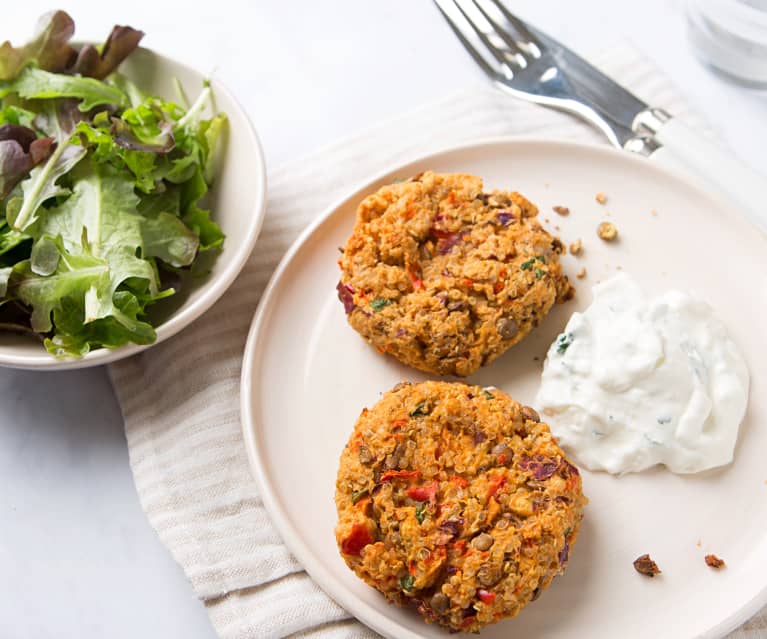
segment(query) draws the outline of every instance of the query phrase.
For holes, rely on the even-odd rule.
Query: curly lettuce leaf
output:
[[[56,327],[56,335],[45,340],[45,346],[50,353],[57,357],[82,357],[95,347],[117,348],[129,343],[142,344],[152,344],[156,338],[155,330],[150,324],[142,319],[143,303],[133,294],[126,291],[118,291],[114,297],[114,305],[120,316],[119,320],[115,317],[108,317],[87,323],[83,322],[84,308],[73,299],[67,299],[53,311],[53,320]]]
[[[13,80],[28,64],[35,63],[40,67],[50,71],[62,71],[68,68],[75,60],[77,53],[69,44],[74,32],[74,23],[71,17],[64,11],[55,11],[42,16],[38,22],[36,34],[32,40],[22,47],[14,48],[8,40],[0,46],[0,80]]]
[[[74,76],[48,72],[36,67],[26,67],[13,81],[0,81],[0,97],[4,97],[10,93],[14,93],[25,99],[77,98],[81,101],[78,106],[81,112],[86,112],[99,105],[114,105],[118,107],[125,107],[128,103],[127,97],[121,90],[116,87],[93,78]]]
[[[155,173],[155,158],[154,153],[131,150],[116,144],[110,132],[110,126],[107,122],[98,126],[94,123],[81,122],[76,129],[78,143],[86,147],[92,159],[99,163],[108,163],[117,168],[126,168],[131,172],[136,188],[145,193],[150,193],[156,188],[157,180]]]
[[[225,236],[219,226],[211,218],[208,210],[200,208],[198,204],[207,192],[208,188],[203,176],[202,171],[198,165],[195,175],[181,186],[181,201],[182,221],[198,235],[200,242],[199,250],[203,252],[220,247],[223,243]]]
[[[63,300],[70,298],[77,299],[84,299],[87,291],[97,283],[103,283],[109,279],[109,267],[104,261],[90,255],[72,255],[67,253],[61,245],[60,256],[56,271],[46,276],[37,275],[33,270],[30,260],[23,261],[14,266],[12,275],[8,286],[15,296],[32,309],[31,326],[35,332],[46,333],[52,330],[51,313],[61,306]]]

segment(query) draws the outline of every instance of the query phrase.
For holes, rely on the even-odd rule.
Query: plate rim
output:
[[[392,623],[389,618],[342,586],[322,564],[314,559],[313,553],[303,542],[276,498],[261,461],[267,459],[257,444],[256,427],[252,407],[255,368],[263,347],[261,329],[268,319],[273,297],[284,274],[296,255],[321,227],[353,196],[406,166],[448,154],[482,148],[520,144],[530,144],[580,150],[607,155],[646,167],[650,166],[652,171],[669,176],[711,201],[720,210],[726,210],[726,202],[722,196],[705,188],[681,169],[650,162],[648,158],[628,153],[610,146],[538,136],[519,135],[486,137],[460,144],[440,147],[424,153],[410,155],[363,180],[347,190],[320,213],[294,240],[275,268],[262,294],[252,320],[244,349],[240,383],[241,428],[251,473],[256,483],[268,514],[283,542],[309,576],[316,582],[323,592],[363,624],[386,637],[401,639],[422,639],[423,635]],[[701,639],[720,639],[746,622],[767,604],[767,582],[754,597],[721,621],[698,636]],[[754,229],[760,231],[751,221],[738,210],[732,210],[728,213],[740,217]]]
[[[215,94],[225,95],[231,102],[233,109],[246,124],[246,128],[237,134],[250,136],[254,159],[253,176],[256,182],[256,195],[250,207],[252,221],[244,241],[239,250],[230,257],[220,275],[217,285],[204,293],[187,308],[173,314],[156,329],[156,340],[150,344],[128,344],[112,349],[102,347],[91,351],[80,359],[57,359],[42,348],[39,354],[32,355],[0,354],[0,367],[22,370],[59,371],[93,367],[114,362],[144,351],[172,337],[190,325],[213,306],[231,286],[245,265],[254,248],[260,234],[266,212],[267,185],[266,162],[262,143],[251,118],[234,93],[219,78],[209,78]],[[136,52],[179,67],[203,79],[208,76],[192,65],[181,59],[165,54],[154,48],[138,47]],[[98,44],[88,40],[77,40],[76,43]]]

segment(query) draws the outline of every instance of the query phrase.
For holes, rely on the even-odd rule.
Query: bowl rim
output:
[[[262,144],[250,117],[230,89],[218,79],[211,77],[210,81],[215,96],[225,95],[233,106],[226,112],[230,119],[234,112],[246,123],[245,129],[238,131],[238,135],[249,135],[254,156],[253,179],[255,183],[256,195],[244,240],[235,252],[228,258],[221,272],[200,287],[200,295],[186,307],[174,313],[165,321],[155,328],[157,337],[153,343],[144,345],[129,344],[112,349],[102,347],[91,351],[81,358],[58,359],[41,347],[39,353],[32,355],[25,353],[0,353],[0,367],[33,370],[68,370],[99,366],[132,356],[160,343],[180,332],[213,306],[236,279],[253,251],[261,229],[265,215],[267,190],[266,164]],[[177,58],[165,55],[151,48],[140,47],[136,49],[163,62],[168,62],[202,79],[207,76],[193,66]]]

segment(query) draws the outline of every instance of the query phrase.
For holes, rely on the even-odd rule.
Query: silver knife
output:
[[[433,0],[468,52],[497,85],[517,97],[575,113],[598,127],[615,146],[649,157],[663,164],[685,172],[708,190],[717,191],[729,205],[741,210],[767,234],[767,178],[740,161],[731,154],[662,109],[653,108],[556,40],[508,11],[499,0]]]

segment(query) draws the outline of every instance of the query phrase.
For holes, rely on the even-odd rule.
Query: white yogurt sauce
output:
[[[593,303],[582,313],[574,313],[563,332],[549,349],[536,402],[560,443],[587,469],[620,473],[640,471],[661,463],[674,472],[690,474],[731,462],[739,426],[747,406],[749,375],[744,359],[709,305],[682,292],[670,291],[655,299],[647,299],[637,284],[623,273],[593,288]]]

